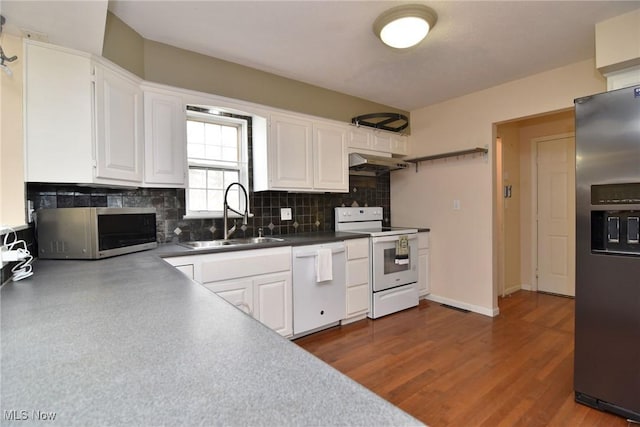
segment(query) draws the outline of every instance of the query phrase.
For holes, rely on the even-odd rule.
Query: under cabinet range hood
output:
[[[360,153],[349,153],[349,164],[350,174],[355,175],[379,175],[393,170],[404,169],[408,167],[410,164],[402,160],[389,157],[384,157]]]

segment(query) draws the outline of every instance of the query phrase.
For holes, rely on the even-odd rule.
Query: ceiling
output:
[[[386,1],[198,1],[110,0],[107,8],[145,38],[219,58],[326,88],[406,110],[412,110],[461,95],[593,57],[595,53],[595,23],[640,8],[640,1],[420,1],[408,2]],[[51,42],[78,48],[77,44],[94,44],[87,51],[100,53],[103,37],[95,37],[96,28],[104,28],[104,16],[98,16],[106,9],[106,0],[78,1],[2,1],[0,7],[9,24],[12,19],[18,28],[26,28],[47,33]],[[380,13],[401,3],[424,3],[438,13],[438,22],[425,41],[416,48],[401,52],[384,46],[373,33],[372,24]],[[59,33],[66,33],[65,40],[59,39]],[[35,15],[33,5],[39,5]]]

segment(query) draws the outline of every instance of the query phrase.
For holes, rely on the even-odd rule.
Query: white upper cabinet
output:
[[[271,115],[271,124],[269,138],[270,157],[271,163],[269,164],[271,173],[269,185],[273,189],[292,190],[307,190],[313,188],[313,157],[312,122],[294,117],[275,115]]]
[[[408,155],[408,140],[407,136],[399,135],[392,135],[391,140],[391,153],[399,155]]]
[[[144,124],[145,146],[145,161],[144,180],[146,186],[161,186],[184,187],[186,179],[186,113],[182,97],[144,88]]]
[[[95,70],[96,87],[95,91],[96,113],[96,178],[117,180],[140,184],[143,177],[143,154],[144,150],[143,131],[143,105],[142,92],[139,86],[139,81],[132,80],[127,76],[100,65],[96,65]]]
[[[254,139],[254,191],[277,190],[299,192],[348,192],[348,175],[347,134],[346,125],[343,127],[329,123],[297,116],[280,114],[270,114],[270,127],[265,151],[260,142]]]
[[[408,140],[407,136],[388,132],[360,127],[349,129],[348,138],[348,147],[350,152],[358,152],[359,150],[374,151],[387,154],[404,155],[408,155]]]
[[[25,121],[26,181],[36,182],[85,183],[92,182],[94,178],[93,159],[93,84],[91,59],[89,55],[61,48],[55,48],[27,42],[25,46],[25,80],[24,85]]]
[[[390,153],[392,144],[391,143],[391,134],[380,132],[374,132],[372,139],[371,149],[375,151],[385,152],[386,153]]]
[[[25,118],[26,180],[34,182],[81,183],[134,186],[141,185],[143,165],[142,93],[139,87],[139,80],[125,72],[94,61],[90,55],[57,46],[28,41],[25,44]]]
[[[352,149],[351,151],[355,151],[356,153],[359,149],[366,150],[371,150],[371,146],[372,134],[371,132],[361,128],[354,128],[349,129],[348,138],[348,147]]]
[[[342,127],[325,124],[315,124],[313,128],[314,189],[326,191],[344,192],[348,192],[348,167],[347,144],[347,131]]]

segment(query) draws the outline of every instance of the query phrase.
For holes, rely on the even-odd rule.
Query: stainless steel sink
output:
[[[247,245],[265,243],[283,242],[285,239],[272,237],[254,237],[250,238],[243,238],[223,240],[201,241],[191,241],[178,243],[182,246],[193,249],[205,249],[230,246],[243,245]]]

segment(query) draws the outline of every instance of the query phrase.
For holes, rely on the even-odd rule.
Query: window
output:
[[[187,217],[221,217],[223,213],[224,194],[227,187],[234,182],[239,182],[248,190],[248,159],[247,120],[212,114],[201,108],[188,107],[187,116],[187,152],[189,172],[188,177],[188,186],[186,194],[187,212]],[[239,211],[244,211],[244,197],[240,197],[240,187],[234,186],[229,190],[227,201],[230,207]]]

